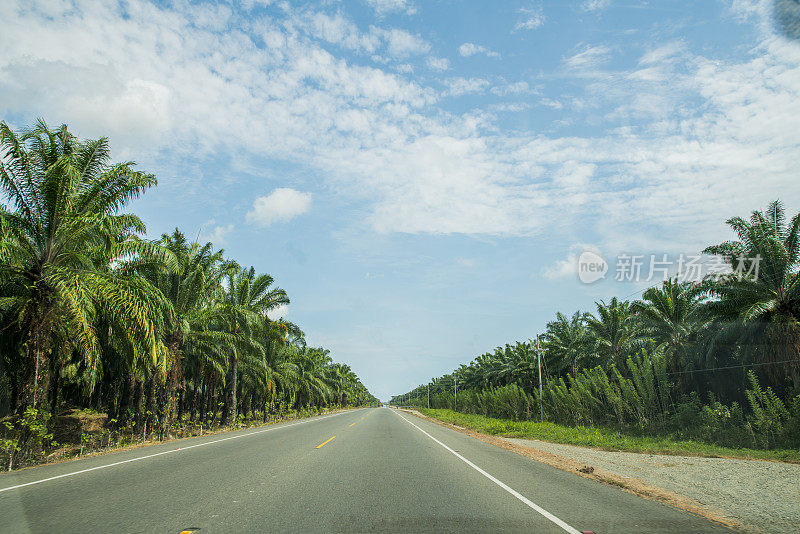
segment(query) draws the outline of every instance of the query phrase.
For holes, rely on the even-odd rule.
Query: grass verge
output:
[[[467,428],[485,434],[528,439],[534,439],[555,443],[583,446],[612,451],[625,451],[642,453],[766,460],[800,463],[800,450],[763,450],[730,448],[699,441],[644,435],[636,435],[614,430],[594,427],[570,427],[547,422],[515,421],[462,413],[444,409],[429,409],[419,408],[420,413],[443,422]]]
[[[353,407],[349,406],[330,409],[323,409],[315,413],[303,413],[293,412],[265,422],[257,420],[239,423],[233,426],[223,425],[208,427],[198,433],[194,432],[161,440],[156,439],[153,434],[141,441],[116,442],[101,448],[91,449],[81,453],[76,452],[81,448],[73,443],[53,450],[49,450],[34,461],[8,471],[0,467],[0,476],[26,469],[30,469],[46,465],[62,463],[98,456],[156,445],[221,434],[242,430],[257,429],[281,423],[291,422],[310,418],[369,407],[370,406]],[[6,465],[9,459],[0,456],[0,466]]]

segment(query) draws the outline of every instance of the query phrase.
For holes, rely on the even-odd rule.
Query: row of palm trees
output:
[[[731,272],[707,278],[700,282],[683,281],[673,278],[644,291],[640,299],[632,302],[617,299],[595,302],[595,313],[557,314],[539,337],[544,379],[575,378],[584,368],[625,369],[627,359],[645,347],[662,352],[667,359],[667,369],[678,394],[711,392],[724,399],[742,400],[747,385],[746,374],[751,369],[768,385],[787,399],[800,392],[800,213],[787,222],[783,206],[776,200],[763,211],[754,211],[748,220],[736,216],[726,221],[738,238],[704,250],[706,254],[724,256],[730,262]],[[396,399],[419,398],[424,405],[429,392],[452,391],[454,379],[460,387],[482,391],[515,383],[532,395],[538,383],[537,344],[529,341],[500,347],[475,359],[457,370]]]
[[[64,406],[93,407],[122,422],[136,421],[142,427],[165,432],[180,418],[234,423],[240,415],[265,414],[279,410],[368,403],[375,400],[348,366],[333,362],[325,349],[307,347],[301,329],[286,320],[269,320],[268,313],[290,302],[285,291],[274,286],[271,276],[237,264],[211,245],[188,241],[179,229],[152,242],[141,237],[146,227],[137,216],[122,211],[126,204],[156,184],[155,176],[135,169],[133,162],[111,163],[107,139],[81,141],[62,126],[53,130],[40,120],[32,129],[17,132],[0,122],[0,374],[0,412],[21,414],[32,408],[56,413]]]

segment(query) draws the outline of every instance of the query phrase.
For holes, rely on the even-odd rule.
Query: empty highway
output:
[[[492,532],[496,531],[525,532],[727,532],[725,528],[699,517],[551,467],[485,443],[455,431],[390,408],[366,408],[265,427],[172,442],[0,475],[0,532],[118,532],[180,533],[184,531],[215,532]]]

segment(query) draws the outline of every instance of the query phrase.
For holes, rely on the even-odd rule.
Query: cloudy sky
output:
[[[153,3],[133,1],[6,0],[0,3],[0,118],[17,128],[41,116],[53,125],[66,123],[81,137],[109,136],[116,160],[133,160],[159,177],[159,186],[133,205],[154,237],[175,227],[224,248],[229,256],[273,275],[293,300],[281,313],[304,328],[310,343],[330,348],[335,359],[349,363],[376,395],[385,399],[439,375],[499,344],[534,337],[556,311],[592,310],[594,300],[634,294],[643,284],[617,282],[612,275],[590,286],[578,282],[573,259],[586,248],[612,258],[620,254],[690,254],[730,237],[723,222],[780,198],[793,213],[799,209],[800,45],[776,29],[771,1],[572,0],[483,2],[380,0],[311,3],[271,1]]]

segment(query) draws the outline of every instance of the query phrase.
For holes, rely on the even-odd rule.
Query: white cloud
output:
[[[375,10],[375,13],[379,16],[383,16],[389,13],[399,12],[411,15],[415,14],[417,10],[414,4],[407,0],[366,0],[366,3]]]
[[[731,0],[728,4],[731,13],[742,21],[755,20],[763,20],[767,18],[772,2],[763,0]]]
[[[577,256],[571,252],[565,259],[557,260],[553,265],[544,267],[542,270],[542,274],[546,279],[554,280],[570,276],[577,275]]]
[[[460,55],[464,57],[469,57],[478,54],[483,54],[489,57],[501,58],[500,54],[487,48],[483,46],[468,42],[460,45],[458,50]]]
[[[227,243],[226,236],[232,232],[234,228],[234,224],[229,224],[225,226],[220,226],[218,225],[214,226],[210,232],[202,232],[199,234],[198,241],[202,243],[210,242],[217,248],[224,247]],[[212,220],[207,224],[214,225],[214,221]]]
[[[267,312],[267,317],[271,320],[275,321],[279,319],[284,318],[288,315],[289,310],[289,306],[285,304],[281,304]]]
[[[586,11],[598,11],[604,9],[610,5],[610,0],[585,0],[581,5],[581,10]]]
[[[586,251],[590,251],[602,256],[602,254],[596,246],[589,244],[576,243],[571,246],[565,258],[560,260],[556,260],[552,265],[544,267],[541,272],[543,277],[551,280],[555,280],[572,276],[577,278],[578,272],[578,257],[581,252]]]
[[[289,188],[278,188],[268,195],[256,198],[253,204],[253,209],[246,214],[247,221],[260,226],[267,226],[275,222],[285,222],[308,211],[311,204],[311,193],[302,192]]]
[[[511,94],[518,94],[526,92],[530,89],[528,83],[523,81],[516,82],[492,87],[491,92],[496,95],[501,96],[505,96]]]
[[[426,53],[430,50],[430,46],[420,35],[414,35],[404,30],[394,29],[384,30],[372,29],[384,38],[387,44],[387,51],[389,55],[395,58],[404,58],[413,55],[417,55]]]
[[[480,78],[462,78],[452,78],[448,79],[444,82],[449,88],[448,93],[449,95],[456,96],[473,93],[479,93],[484,91],[490,84],[488,80]]]
[[[331,15],[319,12],[308,12],[303,14],[299,14],[294,18],[293,22],[307,31],[314,37],[343,47],[354,51],[370,53],[374,52],[381,45],[381,38],[376,32],[362,33],[351,20],[340,13]]]
[[[688,54],[686,43],[679,41],[674,41],[669,43],[655,47],[640,57],[639,64],[645,66],[661,65],[666,63],[670,64],[680,59],[680,56]]]
[[[534,30],[539,28],[545,23],[546,19],[540,8],[523,8],[518,11],[524,17],[518,21],[514,29],[515,31],[524,30]]]
[[[240,30],[220,33],[214,13],[191,3],[165,7],[130,1],[124,17],[116,6],[106,3],[28,8],[29,2],[0,2],[0,18],[8,23],[0,34],[0,115],[29,121],[38,116],[67,123],[84,137],[109,136],[117,158],[131,157],[171,171],[161,175],[161,189],[175,187],[175,161],[190,159],[201,191],[203,162],[227,155],[244,165],[276,159],[293,162],[320,176],[340,194],[363,203],[370,227],[383,232],[531,235],[585,222],[610,240],[636,247],[675,241],[706,244],[725,233],[724,219],[751,211],[779,194],[788,205],[800,206],[800,191],[796,186],[796,161],[800,145],[795,122],[800,113],[800,47],[784,39],[767,35],[737,59],[710,57],[690,52],[687,45],[655,44],[626,70],[608,70],[612,49],[606,43],[577,49],[557,75],[583,89],[559,97],[562,119],[594,125],[591,135],[560,135],[547,128],[504,132],[489,112],[453,112],[440,105],[441,93],[422,78],[415,80],[392,71],[396,66],[372,67],[343,59],[319,41],[338,38],[324,25],[345,23],[324,21],[317,26],[288,9],[286,16],[262,17],[219,11],[227,25]],[[389,47],[386,34],[361,32],[339,45],[373,55]],[[263,222],[254,207],[248,221],[270,223],[276,214],[266,209]],[[522,110],[525,105],[510,103],[504,110]]]
[[[581,51],[564,60],[565,65],[572,70],[581,71],[592,71],[608,61],[611,52],[610,48],[604,45],[595,45],[597,46],[586,45]]]
[[[426,61],[427,66],[433,70],[444,71],[450,69],[450,62],[445,58],[432,57],[428,57]]]
[[[596,171],[597,165],[590,163],[584,163],[574,160],[570,160],[564,162],[558,170],[554,174],[554,182],[565,189],[572,188],[578,188],[581,190],[578,194],[583,191]]]
[[[539,102],[543,105],[550,108],[558,110],[563,109],[564,107],[563,103],[557,100],[546,98],[542,98]]]
[[[510,103],[490,104],[489,109],[493,111],[512,112],[520,112],[528,110],[532,108],[531,104],[527,102],[513,102],[515,103]]]
[[[341,13],[329,14],[316,11],[305,11],[297,13],[293,13],[287,23],[290,30],[296,32],[304,32],[315,38],[337,45],[357,53],[368,54],[374,54],[382,48],[388,56],[395,59],[402,59],[413,55],[426,54],[430,49],[430,44],[420,36],[398,28],[385,28],[370,26],[368,31],[361,31],[353,21]]]

